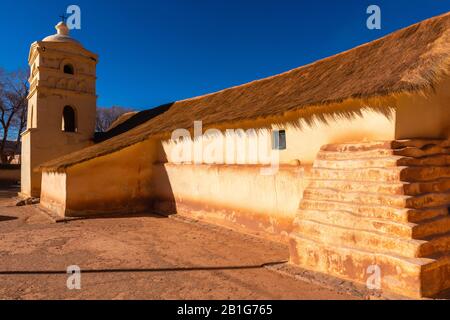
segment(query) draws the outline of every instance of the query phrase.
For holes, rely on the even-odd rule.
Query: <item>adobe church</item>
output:
[[[42,208],[64,217],[82,217],[104,214],[123,214],[137,212],[182,215],[289,244],[290,263],[305,269],[364,284],[370,275],[370,266],[377,265],[381,271],[381,291],[414,298],[431,297],[450,287],[450,12],[424,21],[353,49],[284,73],[206,95],[172,103],[119,119],[116,126],[100,137],[94,134],[96,99],[95,86],[97,57],[70,36],[64,23],[57,24],[57,34],[32,44],[29,59],[31,69],[28,126],[22,137],[22,195],[39,197]],[[202,121],[201,136],[195,135],[194,124]],[[194,157],[200,151],[211,151],[208,157]],[[173,135],[181,130],[188,135],[180,138]],[[272,168],[276,158],[276,171],[264,170]]]

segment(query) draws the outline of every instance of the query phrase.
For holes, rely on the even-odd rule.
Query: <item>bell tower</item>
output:
[[[28,60],[30,68],[27,126],[26,130],[22,133],[21,196],[26,197],[39,197],[41,186],[41,173],[36,171],[36,167],[45,162],[78,150],[88,146],[92,144],[95,129],[96,109],[96,67],[99,56],[87,50],[76,40],[70,37],[68,27],[63,21],[56,26],[57,34],[49,36],[40,41],[34,42],[31,46]]]

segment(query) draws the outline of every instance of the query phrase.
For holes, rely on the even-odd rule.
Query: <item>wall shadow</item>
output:
[[[106,213],[92,214],[84,216],[75,216],[73,217],[69,216],[65,219],[60,220],[56,221],[65,223],[74,221],[85,220],[111,219],[132,218],[157,218],[155,219],[167,218],[167,216],[151,212],[151,213],[146,211],[139,213],[126,213],[128,212],[120,213]]]
[[[3,199],[16,197],[17,195],[20,191],[20,185],[15,181],[0,181],[0,198],[4,198]]]
[[[130,268],[108,269],[90,269],[86,270],[82,269],[80,272],[84,274],[89,273],[126,273],[143,272],[147,273],[156,272],[180,272],[201,271],[236,270],[257,269],[261,269],[270,266],[274,265],[283,264],[288,261],[274,261],[261,264],[249,265],[239,265],[217,266],[203,266],[181,267],[153,268]],[[42,275],[63,274],[67,274],[67,272],[63,270],[17,270],[13,271],[0,271],[0,275]]]
[[[157,160],[153,164],[153,175],[152,184],[155,191],[155,196],[152,202],[151,209],[153,213],[166,217],[177,214],[177,206],[176,201],[170,180],[165,166],[168,162],[168,159],[163,147],[162,141],[158,141],[156,147],[156,153],[158,156]]]
[[[0,215],[0,222],[7,221],[16,220],[19,218],[12,216],[4,216]]]

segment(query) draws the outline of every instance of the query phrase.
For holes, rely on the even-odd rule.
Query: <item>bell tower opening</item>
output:
[[[69,64],[65,64],[63,70],[65,74],[75,75],[74,74],[74,69],[73,65]]]
[[[76,120],[76,114],[74,109],[70,106],[65,106],[63,110],[62,123],[62,130],[65,132],[75,132],[77,131]]]

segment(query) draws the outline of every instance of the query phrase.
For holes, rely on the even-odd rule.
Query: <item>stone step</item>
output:
[[[343,192],[365,192],[385,194],[392,195],[405,195],[405,182],[397,182],[389,183],[373,181],[359,181],[337,180],[316,180],[314,179],[309,182],[308,188],[317,189],[328,188],[342,191]]]
[[[314,200],[303,199],[300,203],[300,209],[328,211],[333,210],[341,210],[348,211],[361,216],[369,218],[382,219],[405,223],[408,222],[417,223],[440,217],[444,217],[449,215],[449,209],[446,207],[423,209],[400,208],[378,205],[359,204],[334,201]]]
[[[307,219],[296,219],[293,231],[314,240],[332,244],[358,248],[361,249],[372,250],[376,252],[390,252],[397,255],[414,258],[423,258],[437,255],[450,251],[450,234],[448,233],[430,236],[425,239],[409,239],[364,229],[353,229]]]
[[[427,239],[431,239],[437,236],[442,236],[450,232],[450,215],[446,215],[448,216],[438,217],[415,224],[413,228],[412,239],[418,239],[422,240]]]
[[[413,147],[423,149],[423,148],[427,148],[433,146],[441,146],[444,144],[445,140],[437,139],[407,139],[403,140],[395,140],[391,141],[391,147],[394,149],[398,149],[408,147]]]
[[[431,208],[440,207],[446,207],[444,206],[450,207],[450,192],[444,192],[440,193],[428,193],[421,195],[409,197],[406,201],[406,207],[410,208],[419,209]]]
[[[422,250],[423,245],[427,244],[427,241],[395,237],[379,232],[360,229],[347,228],[330,224],[304,219],[296,219],[293,233],[300,235],[318,242],[340,246],[366,250],[374,252],[384,252],[400,256],[413,258],[418,257],[423,257]],[[434,247],[428,245],[424,253],[428,255],[438,252],[433,251]]]
[[[400,182],[401,172],[405,169],[404,167],[382,168],[371,168],[339,170],[324,168],[314,167],[316,168],[312,168],[311,173],[312,179],[319,180],[335,180],[358,181],[364,181],[387,182]]]
[[[315,210],[298,210],[296,217],[294,221],[294,227],[296,224],[297,220],[309,220],[338,226],[353,229],[359,229],[373,231],[408,239],[414,238],[413,237],[414,228],[419,225],[412,223],[405,222],[403,223],[383,219],[369,218],[358,215],[348,211],[340,210],[331,210],[327,211]],[[430,236],[428,232],[425,236]]]
[[[450,204],[450,192],[444,193],[430,193],[418,196],[393,195],[385,194],[362,192],[345,192],[335,189],[316,188],[308,187],[304,192],[303,199],[309,200],[332,201],[359,204],[369,204],[395,207],[400,208],[408,208],[419,209],[445,206]]]
[[[384,194],[397,195],[407,195],[411,196],[420,195],[426,193],[436,193],[450,191],[450,179],[442,179],[430,182],[418,182],[414,183],[402,182],[389,182],[391,183],[372,181],[358,181],[336,180],[318,180],[312,179],[308,186],[315,189],[322,188],[329,188],[343,191],[344,192],[363,192]]]
[[[450,235],[449,233],[430,236],[426,239],[414,239],[402,238],[388,234],[371,230],[350,228],[312,220],[304,219],[296,219],[293,232],[320,242],[329,243],[341,246],[353,247],[378,252],[389,252],[400,256],[421,258],[428,257],[449,251],[450,245]]]
[[[311,170],[311,177],[294,221],[290,244],[291,262],[304,268],[364,283],[368,275],[367,267],[375,264],[381,268],[383,289],[414,297],[435,294],[450,287],[450,140],[410,140],[380,141],[365,143],[331,144],[322,147]]]
[[[372,142],[355,143],[337,144],[333,144],[323,145],[319,151],[325,151],[338,152],[350,154],[354,152],[368,151],[378,149],[392,149],[392,145],[391,141],[376,141]]]
[[[409,182],[430,182],[442,179],[446,179],[450,178],[450,166],[432,166],[430,167],[407,167],[401,171],[401,176],[399,180]]]
[[[435,156],[448,155],[450,152],[450,147],[435,146],[430,148],[425,149],[421,149],[413,147],[407,147],[400,149],[369,149],[365,151],[346,152],[334,151],[319,151],[316,158],[318,160],[347,160],[377,158],[381,158],[395,156],[413,158],[422,158],[426,157]]]
[[[408,147],[401,149],[395,149],[393,153],[394,155],[407,157],[420,158],[431,156],[440,155],[449,155],[450,151],[448,147],[436,146],[431,146],[433,147],[422,149],[412,147]]]
[[[450,155],[437,155],[421,158],[417,158],[397,156],[392,155],[387,157],[367,158],[332,160],[319,159],[315,160],[313,167],[319,167],[331,169],[354,169],[380,167],[378,168],[404,166],[450,166]]]
[[[439,167],[444,166],[450,166],[450,154],[437,154],[439,155],[434,155],[420,158],[406,157],[400,157],[398,160],[397,165],[402,166],[435,166]],[[398,157],[400,156],[395,156]]]
[[[437,255],[441,255],[450,251],[450,232],[445,234],[433,235],[426,238],[426,242],[422,245],[419,253],[420,257],[432,257]]]
[[[404,195],[418,195],[426,193],[442,193],[450,191],[450,179],[446,178],[442,178],[444,179],[439,179],[434,181],[428,182],[420,182],[408,183],[404,184]]]
[[[403,157],[397,156],[391,156],[389,157],[367,158],[350,159],[334,160],[327,160],[317,159],[314,161],[313,168],[339,169],[345,169],[349,170],[351,169],[372,168],[377,167],[381,168],[388,167],[398,167],[398,161]]]
[[[366,151],[378,149],[394,149],[413,148],[425,150],[436,147],[440,147],[447,146],[444,140],[436,140],[416,139],[412,140],[408,139],[408,140],[379,141],[368,142],[348,143],[331,144],[323,145],[320,150],[323,151],[344,152],[349,153],[362,151]]]
[[[401,167],[379,168],[372,168],[352,169],[342,170],[314,167],[311,171],[312,179],[329,180],[365,181],[386,182],[431,182],[437,180],[450,178],[450,166],[446,166],[444,167]]]
[[[358,152],[352,152],[351,154],[339,152],[325,151],[319,151],[316,157],[316,161],[320,160],[337,161],[349,160],[362,159],[368,159],[383,158],[395,156],[394,150],[388,149],[375,149],[373,150],[364,151]]]
[[[349,211],[339,210],[330,210],[326,211],[316,210],[303,210],[297,211],[296,219],[303,219],[326,223],[347,228],[360,229],[379,232],[394,236],[413,239],[422,240],[435,236],[440,236],[450,232],[450,216],[443,216],[439,217],[419,223],[399,222],[383,219],[370,218],[355,214]]]
[[[394,207],[399,208],[407,208],[407,202],[408,196],[398,195],[389,195],[387,194],[383,195],[375,193],[351,192],[343,192],[333,189],[316,189],[309,187],[304,191],[303,198],[305,200],[309,200],[313,201],[317,200],[322,201],[328,201],[350,203],[357,204],[378,205]]]
[[[423,258],[407,258],[385,253],[378,253],[367,250],[321,243],[297,234],[292,236],[289,244],[290,254],[290,263],[309,270],[326,274],[356,282],[365,285],[374,276],[374,268],[378,267],[380,272],[381,286],[381,291],[388,291],[412,298],[432,297],[450,286],[450,260],[445,257],[438,260]]]

